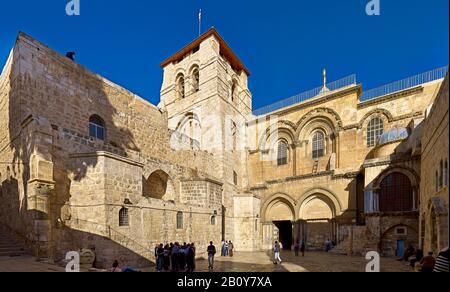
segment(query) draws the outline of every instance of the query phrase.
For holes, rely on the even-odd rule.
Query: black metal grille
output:
[[[379,207],[381,212],[391,212],[412,211],[414,206],[413,205],[413,191],[410,180],[406,175],[399,173],[392,173],[383,180],[380,186]]]

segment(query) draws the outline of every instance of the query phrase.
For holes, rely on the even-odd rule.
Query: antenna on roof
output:
[[[201,31],[202,17],[202,11],[200,8],[199,13],[199,38],[201,35]]]

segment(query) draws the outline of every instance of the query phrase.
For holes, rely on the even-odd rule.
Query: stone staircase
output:
[[[13,239],[5,232],[1,229],[0,230],[0,257],[18,257],[27,254],[23,246]]]

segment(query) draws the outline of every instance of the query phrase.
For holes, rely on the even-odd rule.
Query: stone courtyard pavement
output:
[[[233,258],[216,256],[214,272],[365,272],[367,262],[364,257],[358,256],[349,256],[333,254],[322,252],[307,253],[304,258],[300,257],[295,257],[293,252],[286,251],[280,255],[284,262],[280,265],[274,265],[272,259],[272,255],[264,252],[244,252],[236,253]],[[412,272],[412,268],[404,262],[400,262],[395,259],[389,258],[381,258],[381,272]],[[196,264],[197,266],[197,272],[208,272],[208,262],[205,260],[198,260]],[[144,271],[154,271],[154,268]]]
[[[284,252],[281,256],[284,261],[281,265],[274,265],[271,259],[272,255],[264,252],[242,252],[236,253],[234,257],[216,257],[215,266],[215,272],[365,272],[366,261],[363,257],[338,255],[321,252],[307,253],[305,257],[295,257],[292,252]],[[64,272],[64,268],[44,262],[37,262],[34,257],[23,256],[21,257],[0,257],[0,272]],[[413,272],[405,262],[399,262],[394,259],[381,258],[381,272]],[[208,264],[206,260],[197,260],[197,272],[208,272]],[[141,270],[144,272],[155,272],[155,267]]]

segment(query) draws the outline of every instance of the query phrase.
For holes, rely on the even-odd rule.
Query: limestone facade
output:
[[[0,223],[22,238],[33,252],[60,259],[69,251],[84,248],[95,248],[98,266],[108,266],[116,259],[125,264],[145,265],[154,260],[153,251],[155,244],[178,241],[196,242],[199,257],[204,254],[209,241],[233,240],[237,251],[269,249],[275,240],[281,241],[284,248],[290,248],[296,241],[305,240],[309,249],[321,249],[328,238],[350,253],[378,249],[388,256],[397,253],[399,244],[419,243],[419,208],[423,214],[423,196],[430,194],[422,182],[424,162],[431,167],[435,162],[425,162],[420,147],[426,111],[433,103],[441,87],[441,79],[361,102],[362,85],[353,84],[331,91],[323,91],[318,96],[261,116],[252,115],[252,95],[248,88],[249,71],[217,32],[212,29],[161,64],[163,75],[160,104],[156,107],[138,96],[66,58],[24,33],[20,33],[0,77]],[[403,186],[411,197],[403,200],[407,206],[397,212],[380,210],[378,200],[386,193],[386,184],[392,177],[407,178],[409,185]],[[403,134],[386,142],[367,145],[369,131],[375,119],[380,120],[383,133],[398,129]],[[449,150],[443,139],[437,147]],[[441,206],[448,211],[448,200]],[[442,131],[448,138],[448,127]]]

